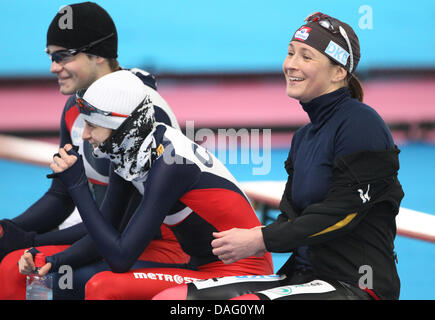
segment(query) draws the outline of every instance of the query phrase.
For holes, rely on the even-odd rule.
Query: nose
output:
[[[291,56],[289,55],[288,54],[283,63],[283,72],[286,73],[291,70],[293,70],[297,69],[297,64],[296,60],[295,55]]]
[[[86,122],[82,135],[82,139],[85,140],[89,140],[91,137],[91,128]]]
[[[62,69],[62,65],[54,61],[52,61],[50,69],[50,72],[55,74],[60,72]]]

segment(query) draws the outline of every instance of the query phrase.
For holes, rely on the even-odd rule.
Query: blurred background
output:
[[[365,89],[365,102],[374,108],[388,124],[400,149],[401,168],[399,178],[405,190],[402,206],[435,215],[435,47],[433,18],[435,14],[435,2],[431,0],[410,1],[316,0],[296,2],[285,0],[264,1],[254,0],[226,1],[172,0],[160,1],[95,1],[108,11],[117,26],[119,43],[119,63],[126,68],[141,68],[157,75],[159,92],[172,108],[183,129],[188,121],[194,121],[195,130],[208,128],[214,131],[220,128],[272,129],[271,169],[268,175],[252,176],[253,163],[227,165],[239,181],[287,179],[282,163],[286,159],[293,131],[308,122],[308,118],[296,100],[289,99],[285,93],[285,82],[281,70],[289,41],[306,16],[315,11],[324,12],[350,24],[359,37],[362,55],[357,73]],[[46,163],[58,141],[60,116],[67,97],[59,93],[55,77],[49,73],[50,62],[45,53],[46,30],[59,8],[72,3],[63,1],[2,0],[0,7],[0,218],[11,218],[19,214],[40,197],[50,187],[45,175],[49,172]],[[398,268],[402,283],[401,299],[435,299],[435,244],[398,235],[395,246],[399,259]],[[274,255],[276,270],[288,256]],[[239,150],[226,150],[229,155]]]

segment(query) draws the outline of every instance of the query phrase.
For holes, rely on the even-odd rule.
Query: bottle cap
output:
[[[45,265],[46,263],[46,258],[45,254],[41,253],[36,253],[34,261],[36,269],[37,268],[39,268]]]

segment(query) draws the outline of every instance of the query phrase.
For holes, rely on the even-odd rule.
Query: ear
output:
[[[96,63],[100,65],[105,63],[106,61],[107,63],[107,59],[99,56],[94,56],[95,60]]]
[[[86,55],[88,58],[89,59],[96,63],[97,65],[101,65],[105,63],[106,60],[107,62],[107,59],[96,55]]]
[[[345,80],[347,76],[347,72],[343,67],[336,65],[334,67],[334,74],[332,78],[332,82],[337,83]]]

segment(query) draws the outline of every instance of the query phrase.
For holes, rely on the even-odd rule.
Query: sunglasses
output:
[[[315,12],[307,17],[304,21],[309,22],[318,22],[320,26],[335,34],[340,33],[345,40],[347,44],[349,50],[350,60],[349,69],[349,73],[351,73],[353,69],[354,64],[353,53],[350,41],[344,28],[334,19],[327,15],[320,12]]]
[[[46,47],[45,51],[48,55],[50,59],[52,62],[61,63],[65,63],[80,52],[85,52],[97,44],[115,35],[115,33],[112,33],[102,38],[92,42],[86,45],[76,49],[69,49],[61,50],[51,53],[50,54],[47,48]]]
[[[113,112],[105,111],[97,108],[88,102],[83,98],[84,92],[85,94],[86,89],[81,89],[76,92],[76,98],[77,106],[79,110],[79,112],[88,116],[94,113],[100,114],[106,116],[111,116],[122,117],[126,118],[130,115],[126,115]]]

